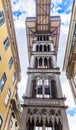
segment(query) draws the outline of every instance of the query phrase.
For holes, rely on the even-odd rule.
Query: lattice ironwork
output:
[[[44,32],[45,30],[45,32],[49,30],[50,24],[50,0],[36,0],[36,30],[39,32]]]

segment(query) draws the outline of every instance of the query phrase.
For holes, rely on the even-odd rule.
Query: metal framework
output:
[[[33,40],[34,36],[38,34],[41,35],[39,34],[45,35],[46,32],[47,35],[51,35],[54,46],[56,53],[58,50],[58,45],[59,41],[60,29],[61,21],[60,16],[49,16],[50,21],[49,19],[48,22],[48,26],[49,28],[45,30],[44,30],[47,25],[46,22],[43,24],[38,23],[37,19],[39,19],[39,15],[41,19],[41,17],[38,13],[38,18],[36,17],[37,18],[33,17],[27,17],[26,20],[26,26],[27,40],[29,52],[30,52],[30,50],[34,41]],[[42,28],[43,26],[43,30]]]
[[[50,0],[36,0],[36,28],[37,32],[42,32],[51,31],[49,30],[50,24]]]

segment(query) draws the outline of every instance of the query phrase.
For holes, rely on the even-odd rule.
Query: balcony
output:
[[[56,21],[59,20],[60,20],[60,16],[50,16],[50,20],[51,20],[55,21],[56,19]],[[26,17],[26,21],[28,22],[29,21],[36,21],[36,17]]]
[[[68,107],[64,105],[64,102],[65,98],[64,97],[60,98],[53,99],[51,98],[36,98],[26,97],[25,95],[23,96],[24,102],[23,106],[29,106],[33,107],[31,106],[36,107],[36,106],[39,107],[55,107],[66,108]]]
[[[26,21],[28,22],[29,21],[36,21],[36,17],[26,17]]]
[[[45,52],[38,52],[32,51],[32,53],[31,51],[32,55],[41,55],[43,56],[46,55],[44,56],[48,55],[46,56],[52,55],[56,55],[56,52],[55,51],[47,52],[43,53]]]
[[[32,68],[28,68],[27,74],[32,73],[49,73],[60,74],[60,72],[59,68],[51,68],[53,69],[45,68],[36,68],[38,69]]]

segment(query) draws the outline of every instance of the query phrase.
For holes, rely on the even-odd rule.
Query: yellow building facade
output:
[[[18,52],[16,39],[15,34],[14,25],[12,15],[11,5],[10,0],[0,0],[0,130],[14,130],[19,129],[20,116],[20,112],[19,110],[21,109],[20,106],[17,91],[17,84],[20,79],[20,66]],[[14,128],[15,127],[17,128]]]
[[[76,104],[76,0],[74,0],[73,4],[71,17],[69,30],[67,42],[65,56],[64,61],[63,70],[66,71],[66,75],[69,80],[70,85],[74,99],[74,100]]]

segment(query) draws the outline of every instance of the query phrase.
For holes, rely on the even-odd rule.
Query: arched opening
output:
[[[45,56],[44,61],[44,67],[47,68],[47,58]]]
[[[59,130],[59,127],[56,120],[55,121],[54,125],[55,129],[55,130]]]
[[[40,52],[42,52],[42,45],[40,45]]]
[[[32,119],[32,123],[29,118],[27,125],[28,130],[34,130],[34,119]]]
[[[50,52],[50,45],[48,45],[47,48],[48,52]]]
[[[42,36],[40,36],[40,41],[42,41]]]
[[[44,46],[44,52],[46,52],[47,51],[46,46],[45,44]]]
[[[49,68],[52,69],[53,68],[52,59],[50,56],[49,61]]]
[[[32,96],[33,98],[36,97],[36,80],[34,80],[36,79],[32,80]]]
[[[46,40],[48,41],[49,40],[49,36],[46,36]]]
[[[39,41],[39,36],[37,36],[37,41]]]
[[[42,79],[39,79],[38,77],[37,84],[37,88],[36,97],[41,98],[42,98]]]
[[[56,83],[53,79],[51,82],[51,92],[52,98],[55,98],[53,99],[57,98],[57,94]]]
[[[52,130],[52,123],[51,118],[49,122],[48,121],[46,118],[46,124],[45,122],[46,130]]]
[[[46,41],[46,36],[44,36],[44,41]]]
[[[45,79],[44,82],[44,96],[47,98],[51,97],[50,96],[50,88],[48,79]]]
[[[39,66],[41,69],[42,65],[42,58],[40,56],[39,61]]]
[[[37,44],[36,49],[37,52],[39,50],[39,46]]]
[[[62,125],[60,119],[58,125],[59,126],[58,130],[62,130]]]
[[[38,58],[36,56],[35,61],[35,68],[38,68]]]

